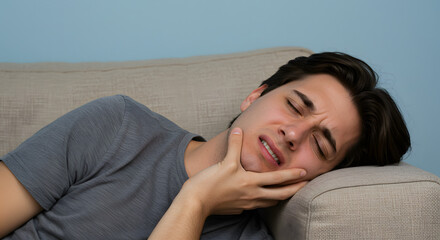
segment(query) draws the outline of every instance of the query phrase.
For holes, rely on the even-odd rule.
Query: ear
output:
[[[240,108],[242,112],[246,110],[254,101],[260,97],[262,93],[268,86],[265,84],[252,91],[241,104]]]

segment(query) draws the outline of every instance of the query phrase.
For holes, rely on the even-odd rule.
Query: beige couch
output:
[[[0,63],[0,155],[5,154],[42,127],[68,111],[99,97],[117,94],[127,95],[157,111],[174,121],[187,130],[200,134],[208,139],[227,127],[228,122],[239,112],[239,105],[246,95],[262,81],[275,72],[278,67],[291,59],[301,55],[309,55],[311,51],[301,48],[287,47],[260,50],[242,53],[173,59],[126,62],[94,63],[44,63],[24,64]],[[397,166],[377,167],[361,167],[334,171],[323,175],[315,179],[288,201],[274,208],[264,211],[268,225],[276,239],[440,239],[440,181],[438,177],[407,164]]]

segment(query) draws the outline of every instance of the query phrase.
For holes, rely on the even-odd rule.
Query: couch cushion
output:
[[[275,207],[262,211],[266,216],[266,221],[274,236],[277,240],[290,239],[379,239],[437,239],[440,234],[440,179],[434,175],[402,162],[400,165],[380,167],[370,166],[341,169],[321,175],[313,180],[289,200]]]
[[[240,102],[256,87],[289,60],[299,56],[310,55],[311,51],[302,48],[290,47],[283,47],[239,53],[185,58],[126,62],[92,63],[30,63],[24,64],[0,63],[0,156],[15,148],[20,143],[41,128],[65,113],[96,98],[117,94],[127,95],[159,112],[189,131],[200,134],[209,139],[227,127],[228,123],[239,111]]]

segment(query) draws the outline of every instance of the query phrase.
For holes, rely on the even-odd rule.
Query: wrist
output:
[[[195,214],[200,218],[204,220],[210,215],[210,210],[206,203],[207,203],[204,199],[202,194],[198,191],[194,191],[199,189],[192,189],[192,186],[188,186],[188,180],[184,185],[179,193],[176,197],[173,202],[173,204],[176,204],[183,208],[187,209],[186,210]]]
[[[207,216],[201,203],[194,195],[198,195],[188,191],[188,187],[183,187],[159,222],[148,239],[199,239]],[[169,226],[173,226],[171,232]]]

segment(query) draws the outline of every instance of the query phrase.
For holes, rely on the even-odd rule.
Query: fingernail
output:
[[[300,176],[303,177],[306,175],[306,171],[302,170],[300,173]]]
[[[241,134],[241,130],[238,128],[234,128],[231,132],[231,134],[236,134],[237,135]]]

